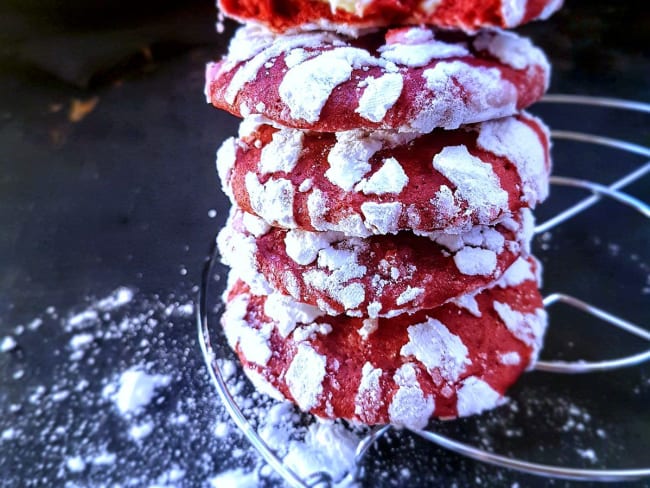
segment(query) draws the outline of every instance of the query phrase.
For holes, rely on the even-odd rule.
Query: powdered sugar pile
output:
[[[87,299],[85,304],[69,311],[60,311],[50,307],[26,326],[19,325],[1,340],[0,364],[8,373],[9,389],[0,390],[0,404],[6,405],[0,424],[0,470],[9,486],[61,485],[65,483],[87,486],[241,486],[279,483],[278,478],[261,460],[223,410],[208,379],[196,345],[193,302],[191,295],[145,296],[128,287],[121,287],[100,299]],[[339,424],[322,424],[306,427],[290,405],[285,403],[270,407],[268,401],[257,393],[244,393],[249,386],[244,377],[236,375],[234,361],[221,363],[233,390],[243,392],[236,397],[241,404],[248,404],[247,413],[257,419],[267,441],[285,457],[289,466],[302,476],[324,468],[335,479],[342,479],[350,467],[357,437]],[[39,355],[48,367],[43,369],[25,370],[23,358],[28,357],[31,365]],[[44,348],[41,337],[56,337],[56,341]]]

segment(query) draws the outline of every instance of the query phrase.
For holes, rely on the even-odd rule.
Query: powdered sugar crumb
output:
[[[145,372],[142,366],[138,365],[124,371],[116,382],[108,385],[104,390],[105,394],[113,400],[119,412],[123,415],[127,415],[137,413],[149,404],[154,398],[158,389],[164,388],[169,385],[171,381],[171,377],[166,375],[153,374],[149,374]]]
[[[17,343],[15,339],[11,336],[5,336],[0,343],[0,352],[8,352],[16,348],[17,347]]]

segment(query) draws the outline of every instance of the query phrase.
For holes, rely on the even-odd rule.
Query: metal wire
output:
[[[605,97],[586,96],[570,94],[546,94],[541,101],[543,103],[555,103],[577,105],[585,105],[607,107],[619,109],[636,111],[646,113],[650,113],[650,104],[642,102]]]
[[[208,308],[207,303],[210,279],[213,274],[214,267],[218,260],[218,250],[216,244],[216,239],[213,239],[208,259],[205,263],[198,297],[197,320],[199,342],[204,361],[208,366],[208,373],[227,411],[237,426],[269,465],[275,469],[290,486],[298,488],[310,488],[310,485],[305,482],[290,469],[281,460],[259,435],[249,422],[245,416],[229,390],[211,346],[208,324]]]
[[[287,467],[258,434],[246,418],[230,392],[210,344],[207,300],[209,293],[209,283],[219,254],[214,243],[204,267],[198,302],[197,318],[199,342],[209,374],[226,409],[236,424],[269,465],[273,467],[290,486],[304,488],[326,488],[332,486],[332,478],[325,472],[316,472],[303,480]],[[582,469],[534,463],[492,453],[428,430],[411,430],[414,434],[451,451],[488,464],[529,474],[568,480],[605,481],[630,481],[650,476],[650,468],[628,469]],[[650,160],[643,165],[607,187],[590,181],[554,176],[552,183],[587,189],[594,194],[536,227],[534,232],[542,233],[566,221],[595,204],[603,197],[611,198],[635,209],[650,218],[650,207],[645,203],[620,191],[620,189],[650,173]],[[615,369],[637,365],[650,359],[650,349],[643,352],[623,358],[594,362],[537,361],[536,370],[557,373],[582,373]],[[650,331],[571,296],[560,293],[552,293],[543,300],[546,307],[560,302],[592,315],[606,323],[650,342]],[[590,105],[650,113],[650,104],[607,98],[556,94],[546,96],[542,102]],[[570,131],[553,131],[553,137],[615,148],[650,158],[650,148],[616,139]],[[386,425],[374,429],[360,441],[356,449],[354,470],[348,473],[344,480],[352,481],[359,480],[362,475],[361,464],[370,447],[381,437],[391,430],[391,426]]]

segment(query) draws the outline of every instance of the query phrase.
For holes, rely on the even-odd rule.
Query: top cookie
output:
[[[259,114],[284,126],[326,132],[336,132],[355,129],[388,129],[402,132],[427,133],[438,127],[454,129],[462,125],[513,115],[542,97],[548,85],[550,68],[544,54],[526,39],[509,32],[485,31],[473,37],[462,33],[414,27],[375,32],[355,39],[329,32],[317,32],[280,36],[252,26],[245,26],[235,34],[225,60],[207,65],[205,95],[213,105],[239,116]]]
[[[517,1],[499,0],[421,0],[288,0],[280,1],[240,0],[219,0],[218,4],[223,14],[244,22],[258,22],[277,32],[316,29],[327,29],[342,32],[354,32],[359,29],[364,28],[400,24],[425,24],[472,31],[485,27],[495,27],[512,28],[536,19],[546,19],[562,6],[562,0],[521,0]]]

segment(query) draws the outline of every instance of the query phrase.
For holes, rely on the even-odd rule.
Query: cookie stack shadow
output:
[[[364,29],[341,23],[341,32],[299,29],[277,34],[254,24],[238,29],[223,60],[207,65],[206,95],[210,103],[243,118],[238,135],[225,141],[217,152],[217,167],[222,186],[234,205],[217,241],[224,263],[231,267],[222,322],[228,341],[257,389],[278,399],[287,399],[320,418],[341,419],[370,425],[388,423],[416,429],[425,427],[430,419],[472,415],[502,404],[507,388],[537,360],[547,323],[539,288],[541,269],[529,248],[534,226],[531,210],[547,196],[551,164],[549,133],[541,121],[523,110],[543,96],[551,72],[544,54],[526,39],[497,29],[468,33],[422,26]]]

